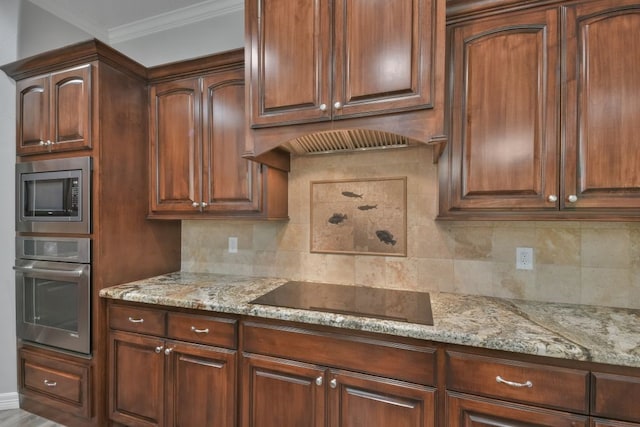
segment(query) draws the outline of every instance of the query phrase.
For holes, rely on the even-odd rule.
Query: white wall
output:
[[[114,44],[114,48],[142,64],[146,66],[152,66],[206,55],[243,47],[244,43],[244,11],[236,11],[204,21],[138,38]],[[63,46],[94,38],[94,36],[57,17],[26,0],[21,0],[22,7],[19,23],[18,57],[22,58]]]
[[[16,361],[16,339],[15,335],[14,278],[12,268],[14,257],[14,214],[13,209],[0,210],[0,239],[3,243],[0,247],[0,409],[18,407]],[[15,85],[12,79],[0,71],[0,200],[5,200],[4,207],[9,206],[14,197],[13,176],[15,157]],[[18,18],[21,0],[1,0],[0,5],[0,63],[3,64],[14,61],[17,57]]]
[[[183,27],[146,36],[115,44],[112,46],[116,49],[146,66],[152,66],[192,58],[243,47],[244,43],[244,11],[238,11]]]
[[[52,14],[26,0],[19,0],[21,7],[19,22],[18,53],[18,58],[22,58],[53,49],[85,40],[93,38],[90,34],[58,18]]]

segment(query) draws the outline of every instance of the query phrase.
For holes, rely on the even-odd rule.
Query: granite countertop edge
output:
[[[163,306],[200,310],[320,325],[420,339],[430,341],[534,355],[631,367],[640,367],[640,310],[570,304],[563,304],[449,293],[430,293],[434,322],[433,326],[332,313],[250,304],[252,300],[285,283],[288,279],[241,276],[210,273],[176,272],[102,289],[99,295],[104,298]]]

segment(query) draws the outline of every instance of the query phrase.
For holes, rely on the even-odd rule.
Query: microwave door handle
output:
[[[69,278],[82,277],[83,273],[82,267],[78,269],[66,271],[55,270],[43,269],[28,267],[14,266],[13,269],[20,272],[42,274],[54,278]]]

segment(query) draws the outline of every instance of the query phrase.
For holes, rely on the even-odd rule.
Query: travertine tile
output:
[[[477,295],[486,295],[491,293],[493,276],[493,262],[467,260],[454,260],[454,291],[456,292]]]
[[[515,265],[516,257],[516,247],[531,247],[537,252],[535,236],[537,231],[532,227],[512,227],[496,226],[493,233],[493,240],[492,259],[496,262],[511,264]]]
[[[454,255],[455,259],[477,260],[486,260],[491,258],[493,247],[493,227],[488,226],[484,227],[479,226],[468,228],[460,228],[456,227],[451,229],[454,246]]]
[[[628,228],[588,228],[582,230],[582,241],[581,250],[582,256],[581,263],[583,267],[608,268],[631,268],[631,245],[630,232]]]
[[[355,256],[355,284],[364,286],[377,287],[384,287],[386,284],[386,266],[385,257],[379,256]]]
[[[413,290],[417,288],[418,282],[418,264],[415,259],[386,257],[386,284],[388,288]]]
[[[554,227],[545,227],[536,229],[535,250],[535,264],[550,264],[576,266],[580,266],[581,242],[581,234],[580,229],[574,228],[564,228],[561,223]]]
[[[507,298],[525,298],[527,289],[535,286],[536,273],[532,270],[516,270],[514,261],[507,263],[495,263],[493,275],[493,288],[492,295]]]
[[[454,291],[454,262],[450,259],[417,259],[418,269],[418,281],[416,289],[422,291],[429,291],[450,292]]]
[[[579,266],[552,265],[550,264],[540,264],[535,267],[535,286],[526,289],[524,298],[540,301],[553,301],[567,303],[579,303],[580,299],[581,285],[581,270]]]

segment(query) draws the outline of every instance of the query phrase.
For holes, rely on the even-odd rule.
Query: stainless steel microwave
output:
[[[16,163],[16,232],[68,233],[91,234],[91,215],[90,211],[91,201],[91,157],[73,157],[69,158],[44,160],[20,163]]]

